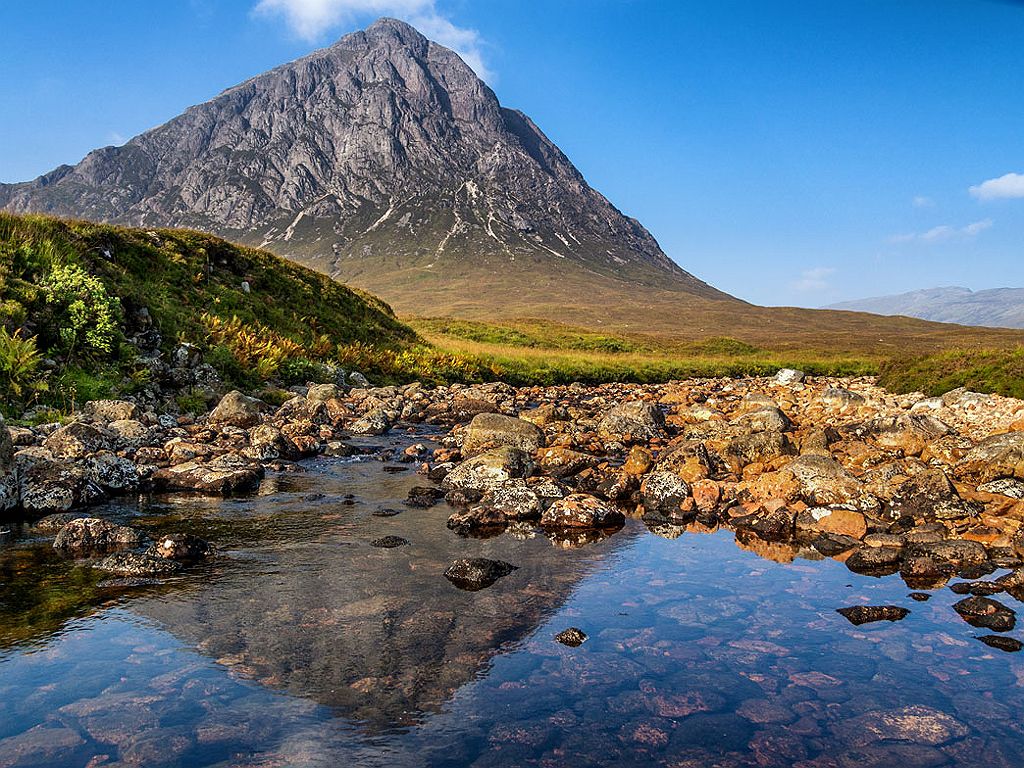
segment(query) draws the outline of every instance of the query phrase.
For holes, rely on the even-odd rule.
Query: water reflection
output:
[[[384,471],[380,462],[324,463],[276,480],[275,494],[225,502],[162,502],[122,511],[152,530],[183,529],[217,541],[227,550],[209,567],[161,588],[110,594],[82,569],[29,546],[4,554],[3,632],[20,642],[0,658],[0,765],[360,766],[796,766],[803,768],[882,766],[1019,766],[1024,764],[1024,661],[983,644],[950,607],[960,597],[945,589],[918,603],[900,578],[859,576],[811,548],[772,543],[698,526],[647,529],[638,520],[599,540],[547,537],[520,526],[496,538],[463,539],[445,529],[446,508],[412,509],[401,502],[422,477]],[[507,560],[520,568],[481,592],[458,591],[441,576],[451,559],[478,556]],[[853,626],[834,609],[853,605],[899,605],[911,611],[901,622]],[[573,625],[590,637],[579,649],[559,645],[553,636]],[[369,542],[387,535],[409,539],[409,546],[380,550]],[[61,594],[86,595],[69,613],[56,603]],[[387,518],[373,514],[382,507],[401,511]]]

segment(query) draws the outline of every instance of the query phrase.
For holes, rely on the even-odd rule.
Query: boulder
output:
[[[507,520],[534,520],[540,518],[543,511],[544,506],[537,491],[530,487],[522,480],[517,479],[508,482],[487,492],[481,501],[481,506],[487,507],[499,513]]]
[[[596,466],[600,461],[597,457],[561,446],[556,446],[537,451],[537,463],[545,474],[557,477],[568,477],[577,474],[587,468]]]
[[[498,487],[515,478],[526,478],[533,472],[533,463],[530,455],[520,449],[509,447],[490,449],[457,465],[447,474],[442,482],[442,487],[447,491],[476,491],[483,493]]]
[[[134,403],[122,400],[94,400],[86,403],[82,410],[83,414],[93,419],[108,422],[124,420],[138,420],[142,414],[141,409]]]
[[[0,418],[0,513],[17,507],[20,502],[18,475],[18,469],[14,457],[13,442],[1,415]]]
[[[114,437],[117,449],[133,450],[154,444],[157,440],[157,434],[138,420],[116,420],[108,423],[106,427]]]
[[[93,424],[85,422],[72,422],[56,430],[43,441],[43,445],[55,458],[64,459],[78,459],[102,450],[112,450],[115,446],[115,438],[110,432]]]
[[[649,514],[658,515],[672,519],[686,519],[693,516],[695,509],[692,504],[688,507],[684,507],[684,503],[688,501],[692,495],[690,485],[678,475],[667,472],[656,471],[646,476],[641,483],[640,488],[641,498],[645,511]]]
[[[248,432],[249,445],[239,452],[246,457],[258,461],[270,461],[278,459],[288,454],[289,450],[288,442],[277,427],[269,424],[261,424],[252,428]]]
[[[383,408],[376,408],[368,411],[350,425],[349,429],[353,434],[377,436],[387,433],[396,421],[396,416]]]
[[[774,383],[780,385],[789,385],[802,383],[806,376],[804,372],[796,369],[785,368],[778,371],[773,378]]]
[[[868,623],[883,621],[895,622],[903,619],[911,612],[907,609],[902,607],[889,605],[879,606],[868,606],[861,605],[837,609],[838,613],[856,626]]]
[[[236,390],[234,390],[225,394],[209,417],[209,421],[213,424],[238,427],[243,429],[253,427],[261,422],[263,413],[268,410],[268,406],[260,400],[247,396]]]
[[[307,400],[315,402],[325,402],[335,399],[340,399],[344,394],[342,388],[335,384],[327,383],[329,384],[317,384],[309,387],[306,396]]]
[[[958,475],[972,478],[981,483],[1007,478],[1024,479],[1024,432],[1011,432],[1004,434],[994,435],[983,440],[964,456],[963,460],[957,468]]]
[[[793,511],[785,507],[772,508],[761,508],[750,514],[733,518],[730,522],[734,527],[751,531],[759,538],[771,542],[781,542],[790,540],[793,536],[795,515]]]
[[[919,523],[962,519],[976,516],[978,510],[974,505],[963,500],[953,484],[941,469],[936,468],[923,471],[906,480],[898,486],[890,501],[891,514],[895,519],[908,518]]]
[[[569,421],[571,417],[568,410],[564,407],[551,404],[546,404],[533,409],[521,413],[520,418],[538,426],[542,427],[552,423]]]
[[[598,434],[606,438],[620,438],[628,435],[633,441],[650,440],[663,434],[665,425],[664,415],[656,405],[642,401],[629,401],[615,406],[606,412],[597,425]]]
[[[468,558],[454,561],[448,569],[444,572],[444,576],[455,586],[466,591],[477,591],[490,586],[499,579],[508,575],[519,568],[504,561],[491,560],[484,558]]]
[[[534,453],[545,444],[543,432],[534,424],[522,419],[507,416],[497,413],[482,413],[475,416],[465,430],[462,449],[463,456],[470,457],[487,449],[501,447],[514,447],[529,453]]]
[[[786,432],[792,427],[792,422],[781,409],[774,405],[760,407],[756,409],[742,414],[731,421],[732,425],[747,432]]]
[[[722,457],[733,471],[738,473],[749,464],[766,462],[784,456],[796,454],[796,449],[786,435],[778,431],[764,431],[741,436],[733,439],[723,446],[721,453]]]
[[[856,539],[861,539],[867,534],[867,521],[862,513],[848,509],[816,507],[801,511],[796,518],[796,528],[799,533],[831,533],[849,536]]]
[[[67,523],[58,533],[53,544],[53,548],[68,553],[81,554],[97,552],[107,552],[118,549],[137,547],[143,542],[143,536],[137,530],[124,526],[120,526],[98,518],[78,518]]]
[[[972,596],[964,599],[954,604],[953,608],[966,622],[976,627],[991,629],[998,632],[1004,632],[1011,631],[1015,625],[1015,612],[997,601],[987,597]]]
[[[818,455],[803,455],[786,464],[782,471],[792,474],[799,485],[799,492],[803,501],[810,505],[823,506],[846,505],[856,505],[860,508],[878,506],[873,501],[865,498],[868,494],[861,483],[832,458]]]
[[[228,454],[214,459],[206,463],[192,461],[157,470],[151,478],[153,490],[157,492],[186,492],[217,496],[226,496],[245,493],[255,490],[264,476],[264,471],[261,465],[240,456]]]
[[[654,466],[654,470],[660,472],[669,472],[677,475],[690,483],[709,477],[711,473],[712,460],[704,443],[697,440],[684,440],[672,444],[659,455]]]
[[[27,449],[16,456],[18,468],[18,491],[22,509],[28,513],[38,515],[65,512],[75,507],[92,505],[106,498],[103,490],[87,476],[83,468],[68,462],[55,461],[46,453],[39,455],[29,454],[33,449]]]
[[[548,527],[581,528],[602,528],[619,526],[624,523],[624,514],[612,505],[593,496],[582,494],[572,494],[554,502],[541,516],[541,524]]]
[[[129,459],[121,457],[110,451],[104,451],[91,455],[86,461],[86,471],[89,479],[104,490],[113,493],[123,493],[136,490],[140,484],[140,475],[137,466]]]
[[[215,553],[215,548],[206,541],[191,534],[183,533],[174,533],[159,538],[148,550],[149,554],[162,558],[170,560],[192,562],[211,558]]]

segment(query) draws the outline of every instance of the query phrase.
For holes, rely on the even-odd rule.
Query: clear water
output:
[[[424,481],[411,471],[391,473],[381,461],[321,460],[304,473],[277,476],[254,498],[219,502],[191,500],[110,507],[105,512],[152,531],[188,530],[216,541],[224,551],[214,563],[161,586],[103,584],[98,574],[50,555],[49,545],[20,532],[0,552],[0,766],[820,766],[1024,766],[1024,655],[991,650],[950,608],[958,597],[941,589],[926,603],[913,602],[899,577],[876,579],[850,573],[840,562],[806,559],[785,546],[735,541],[728,531],[657,537],[636,520],[614,535],[577,546],[543,536],[464,539],[444,529],[448,508],[410,509],[401,504],[409,488]],[[441,576],[451,559],[479,555],[508,560],[520,569],[481,592],[460,592]],[[913,705],[956,718],[953,731],[891,727],[882,741],[873,725],[885,714]],[[904,605],[912,612],[905,621],[853,627],[834,609],[859,603]],[[557,644],[553,635],[574,625],[590,637],[576,649]],[[394,533],[412,544],[389,550],[371,547],[369,541]],[[396,517],[374,516],[381,506],[402,510]]]

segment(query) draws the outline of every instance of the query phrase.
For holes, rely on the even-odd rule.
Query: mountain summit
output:
[[[582,296],[646,287],[709,299],[730,299],[672,263],[649,232],[590,187],[565,155],[523,113],[502,107],[495,95],[454,52],[430,41],[404,22],[385,18],[329,47],[258,76],[119,146],[95,150],[76,166],[63,166],[31,182],[0,186],[0,207],[17,212],[37,212],[137,225],[190,227],[270,249],[382,295],[402,311],[424,314],[461,309],[493,310],[496,289],[522,312],[544,304],[539,293],[559,288],[555,303],[562,305],[567,285],[578,286]]]

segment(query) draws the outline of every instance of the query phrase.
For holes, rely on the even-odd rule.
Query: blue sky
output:
[[[981,288],[1024,285],[1024,105],[1024,3],[992,0],[707,0],[703,2],[627,0],[481,2],[474,0],[184,0],[174,2],[9,0],[0,29],[0,181],[24,180],[153,127],[239,81],[310,51],[384,14],[410,19],[431,36],[457,48],[488,80],[504,104],[526,111],[611,201],[646,225],[679,264],[726,291],[759,303],[819,306],[843,299],[942,285]]]

